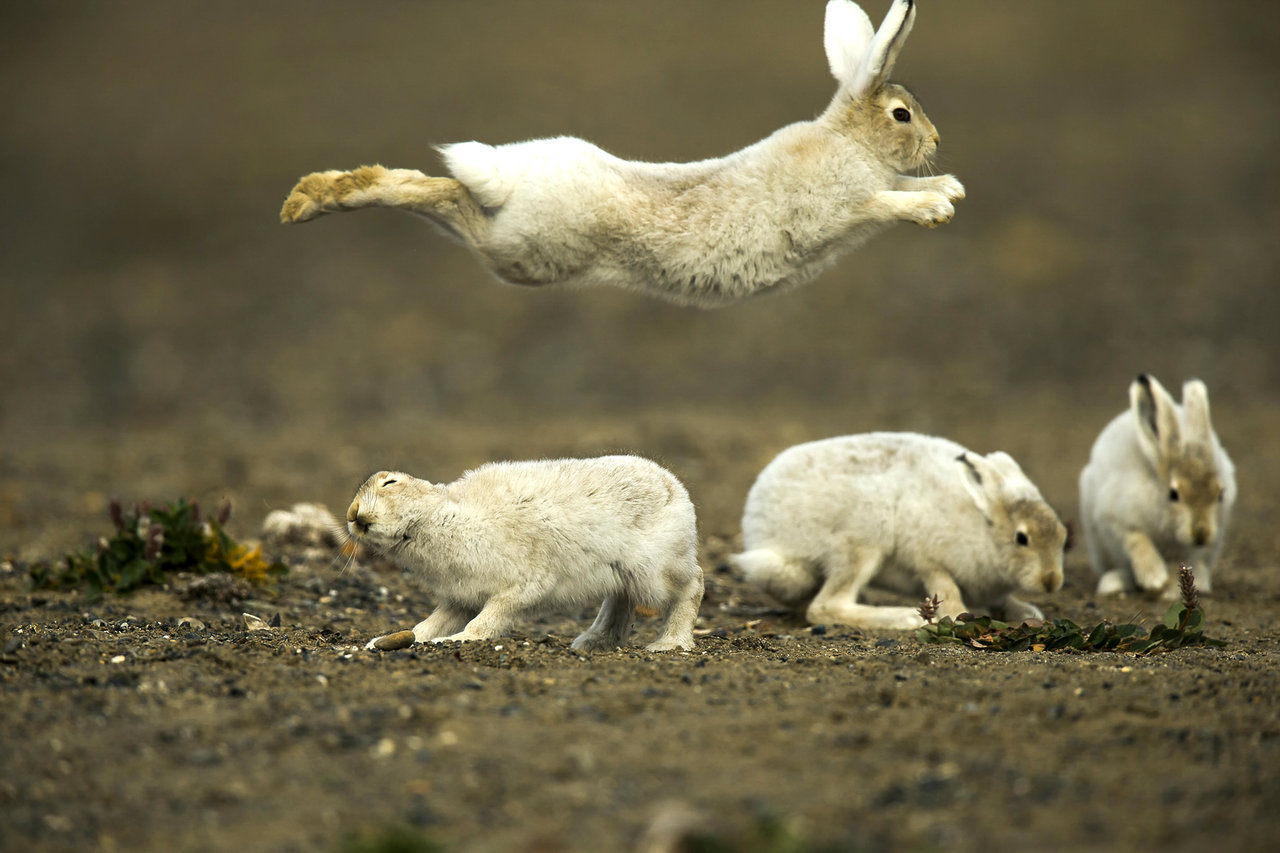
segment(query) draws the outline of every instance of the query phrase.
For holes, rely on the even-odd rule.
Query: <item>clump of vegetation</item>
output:
[[[407,827],[393,826],[374,831],[350,835],[345,838],[341,846],[341,853],[442,853],[443,848],[432,840],[413,829]]]
[[[116,500],[111,502],[109,512],[116,531],[112,536],[100,538],[94,548],[70,554],[55,563],[40,562],[31,564],[28,571],[32,586],[41,589],[64,589],[87,588],[94,597],[110,592],[122,594],[148,584],[165,584],[171,572],[203,573],[226,572],[256,584],[265,583],[270,577],[288,571],[282,563],[266,561],[259,547],[240,545],[225,532],[224,526],[230,514],[230,503],[225,503],[214,518],[202,519],[198,503],[181,499],[176,503],[154,510],[144,502],[127,513]]]
[[[920,642],[962,644],[981,649],[1005,651],[1043,650],[1114,651],[1146,655],[1193,645],[1224,646],[1225,642],[1204,636],[1203,632],[1204,616],[1191,570],[1183,565],[1179,571],[1180,600],[1171,605],[1160,624],[1150,630],[1138,624],[1115,624],[1105,621],[1091,627],[1083,627],[1067,619],[1029,620],[1019,625],[1012,625],[987,617],[974,617],[965,613],[953,621],[949,616],[935,622],[939,602],[936,597],[925,600],[919,611],[927,624],[915,632]]]
[[[850,845],[837,843],[821,844],[811,841],[807,836],[803,823],[793,820],[784,819],[772,814],[763,813],[756,815],[752,825],[745,831],[734,834],[723,834],[716,832],[690,832],[683,835],[672,849],[688,853],[835,853],[852,849]]]

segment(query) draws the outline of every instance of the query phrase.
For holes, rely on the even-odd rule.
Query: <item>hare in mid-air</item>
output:
[[[1015,596],[1019,592],[1047,593],[1061,588],[1067,529],[1017,463],[1004,452],[978,455],[947,439],[910,433],[869,433],[805,443],[783,451],[762,471],[748,494],[742,521],[744,552],[730,556],[729,563],[780,601],[793,606],[805,606],[809,623],[835,623],[870,629],[907,630],[925,624],[917,607],[870,605],[859,600],[867,587],[941,599],[938,614],[953,618],[969,610],[991,610],[1012,621],[1044,617],[1038,607]]]
[[[913,0],[895,0],[878,32],[860,7],[849,0],[830,0],[826,8],[824,46],[838,88],[832,102],[817,119],[788,125],[759,142],[724,157],[688,163],[651,163],[622,160],[579,138],[561,137],[494,146],[472,141],[438,147],[452,178],[430,177],[416,170],[366,166],[350,171],[323,171],[302,177],[285,202],[280,217],[286,223],[305,222],[327,213],[374,206],[399,208],[420,215],[466,245],[497,278],[516,285],[615,285],[682,304],[712,307],[804,283],[875,234],[899,220],[932,227],[950,220],[965,189],[954,176],[913,177],[902,173],[927,166],[940,137],[911,92],[887,80],[916,16]]]
[[[1197,379],[1184,383],[1180,406],[1155,378],[1144,373],[1130,384],[1130,409],[1114,417],[1098,437],[1080,477],[1081,515],[1090,562],[1099,579],[1098,594],[1138,591],[1172,596],[1177,590],[1177,568],[1184,563],[1192,569],[1198,589],[1211,590],[1211,572],[1222,550],[1226,526],[1236,499],[1235,467],[1213,429],[1206,385]]]

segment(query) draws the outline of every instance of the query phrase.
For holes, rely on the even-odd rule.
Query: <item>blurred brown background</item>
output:
[[[804,289],[713,312],[676,308],[620,291],[532,291],[498,285],[463,251],[407,215],[375,210],[287,228],[277,223],[278,206],[300,174],[373,162],[440,173],[432,144],[473,138],[495,143],[558,134],[579,135],[629,159],[684,160],[721,155],[822,110],[833,91],[821,45],[823,2],[266,2],[139,2],[5,4],[0,14],[0,159],[7,202],[0,213],[0,548],[34,556],[79,543],[107,498],[235,497],[246,533],[269,506],[309,498],[341,506],[366,472],[394,464],[442,480],[487,458],[631,449],[663,459],[689,481],[707,529],[731,534],[750,478],[785,443],[842,432],[912,428],[1014,453],[1068,516],[1074,509],[1074,478],[1099,427],[1124,405],[1131,375],[1150,370],[1173,388],[1193,374],[1209,382],[1220,434],[1244,467],[1242,513],[1268,518],[1276,488],[1267,467],[1280,409],[1280,297],[1277,286],[1280,13],[1272,2],[960,0],[924,2],[895,76],[917,93],[944,138],[937,169],[956,173],[969,189],[953,223],[932,232],[901,224]],[[1274,559],[1269,539],[1237,557]],[[888,3],[865,3],[877,23]]]

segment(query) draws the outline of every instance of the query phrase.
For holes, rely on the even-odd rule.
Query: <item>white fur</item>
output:
[[[744,553],[733,555],[729,562],[780,600],[793,605],[806,604],[810,623],[838,623],[864,628],[906,630],[924,624],[916,607],[858,604],[859,593],[869,585],[913,596],[937,595],[941,599],[940,614],[953,617],[968,610],[994,609],[1007,619],[1043,618],[1038,608],[1013,596],[1014,591],[1052,592],[1061,586],[1066,529],[1013,459],[1003,452],[979,456],[948,440],[909,433],[876,433],[828,439],[795,446],[781,453],[762,472],[749,492],[743,516]]]
[[[1237,496],[1234,466],[1212,427],[1205,384],[1195,380],[1185,383],[1180,406],[1154,377],[1140,376],[1130,387],[1130,409],[1114,418],[1098,436],[1079,482],[1083,529],[1093,571],[1099,576],[1098,593],[1107,594],[1137,590],[1171,596],[1177,592],[1176,570],[1182,563],[1191,567],[1199,590],[1211,590],[1211,572],[1221,554],[1228,522]]]
[[[869,17],[857,4],[848,0],[828,0],[824,28],[824,46],[832,74],[836,80],[852,90],[856,90],[862,68],[866,63],[870,47],[875,35],[875,30]]]
[[[901,173],[922,166],[937,148],[937,132],[909,92],[886,81],[915,15],[909,0],[896,0],[879,32],[873,35],[864,12],[848,0],[831,0],[823,40],[838,90],[828,109],[816,120],[787,125],[762,141],[727,156],[692,163],[652,163],[623,160],[582,139],[561,137],[493,146],[471,141],[439,148],[453,180],[372,165],[350,172],[318,172],[300,180],[280,214],[285,222],[303,222],[328,212],[389,205],[422,215],[465,243],[498,278],[513,284],[615,285],[685,304],[716,306],[806,282],[864,241],[898,220],[933,226],[950,220],[965,190],[953,176],[914,178]],[[908,121],[893,118],[897,109],[907,109]]]
[[[605,599],[595,623],[572,643],[575,649],[612,649],[627,642],[637,604],[657,609],[664,623],[659,637],[648,650],[692,649],[692,629],[703,593],[703,576],[696,558],[696,513],[685,489],[674,475],[652,462],[633,456],[493,463],[468,472],[453,483],[436,485],[399,472],[380,472],[361,485],[347,513],[348,528],[353,538],[419,574],[439,599],[436,610],[413,629],[417,642],[484,639],[499,636],[516,622],[549,611],[583,606]]]

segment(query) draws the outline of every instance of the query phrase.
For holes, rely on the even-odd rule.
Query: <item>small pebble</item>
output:
[[[415,637],[412,630],[405,630],[380,637],[373,642],[373,648],[380,650],[395,650],[407,648],[415,642]]]

